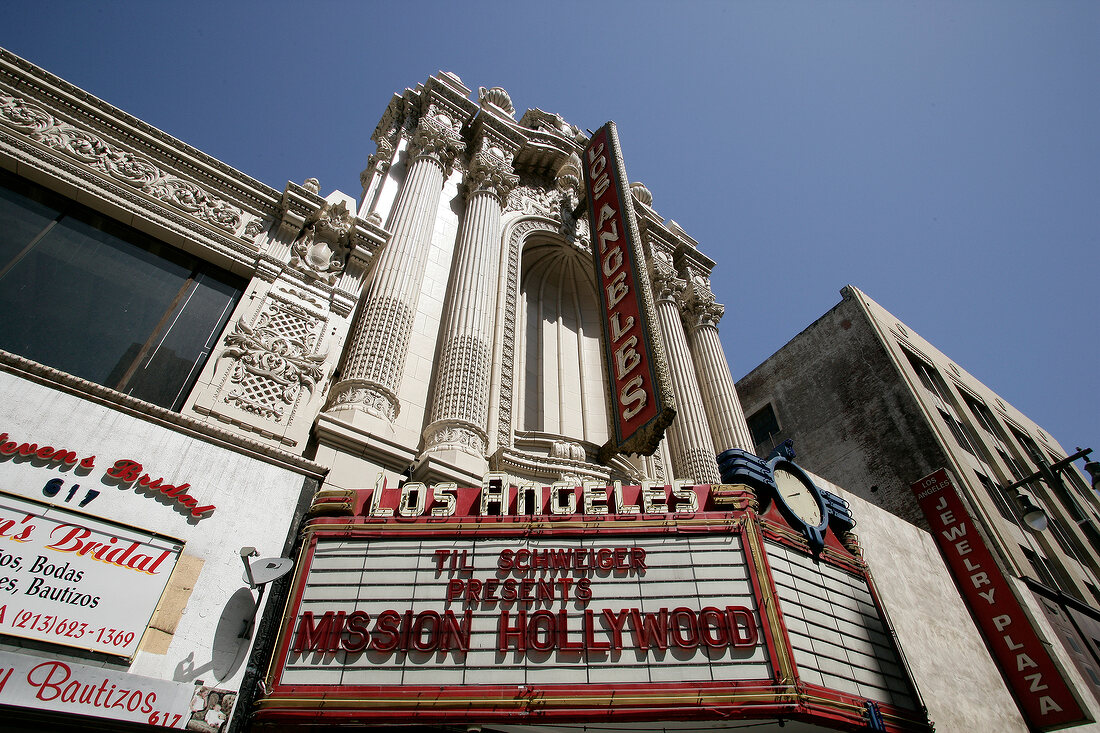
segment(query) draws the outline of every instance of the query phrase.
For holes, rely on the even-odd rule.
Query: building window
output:
[[[990,497],[997,508],[998,512],[1007,520],[1017,525],[1018,523],[1016,516],[1003,489],[984,474],[975,472],[980,482]]]
[[[1017,442],[1024,450],[1028,455],[1036,468],[1043,466],[1045,462],[1042,454],[1037,445],[1031,438],[1011,425],[1009,427],[1010,431]]]
[[[967,435],[965,427],[949,413],[940,408],[939,413],[947,425],[955,439],[956,443],[962,448],[973,455],[977,456],[976,452]]]
[[[999,449],[1002,444],[1001,433],[998,427],[997,420],[989,409],[982,403],[972,398],[968,397],[964,394],[963,399],[970,411],[974,416],[977,423],[994,441],[997,445]]]
[[[946,389],[934,367],[928,364],[922,359],[911,353],[907,350],[903,349],[908,361],[916,373],[920,381],[925,388],[946,405],[950,404],[947,398]]]
[[[180,409],[244,288],[242,280],[80,205],[14,177],[0,177],[0,314],[0,348],[169,409]]]
[[[1100,608],[1100,591],[1096,586],[1086,580],[1084,584],[1088,590],[1095,604],[1093,608]],[[1100,641],[1093,639],[1094,645],[1100,650]]]
[[[1077,554],[1072,546],[1070,538],[1068,537],[1056,518],[1052,517],[1048,515],[1048,528],[1065,555],[1072,558],[1077,559]]]
[[[772,405],[769,403],[751,415],[746,421],[755,445],[759,447],[767,447],[770,451],[779,442],[774,438],[780,434],[780,428]]]
[[[1026,547],[1020,546],[1023,553],[1031,566],[1037,577],[1042,583],[1053,589],[1059,589],[1060,587],[1046,559]]]
[[[1024,472],[1023,468],[1016,459],[1010,456],[1004,449],[1000,447],[996,450],[1016,481],[1023,479],[1028,474]]]

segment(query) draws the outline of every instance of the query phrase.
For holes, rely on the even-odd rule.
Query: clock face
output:
[[[781,500],[801,521],[812,527],[818,527],[822,521],[822,513],[815,493],[803,480],[799,475],[782,468],[776,468],[773,472],[773,477],[778,489],[778,494]]]

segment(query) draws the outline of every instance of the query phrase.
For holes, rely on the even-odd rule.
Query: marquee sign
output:
[[[1019,706],[1030,726],[1036,729],[1053,729],[1088,719],[1041,641],[974,523],[945,469],[941,469],[910,486],[933,530],[934,536],[962,594]]]
[[[281,683],[310,684],[325,680],[333,670],[364,685],[435,685],[438,681],[523,684],[545,681],[559,665],[580,670],[589,682],[611,674],[619,682],[650,682],[650,666],[661,665],[672,680],[768,678],[769,669],[759,630],[760,623],[738,538],[696,538],[695,545],[713,560],[694,574],[680,543],[666,537],[610,537],[607,543],[577,538],[548,540],[472,539],[457,549],[450,539],[403,540],[318,538],[310,559],[311,582],[305,587]],[[348,555],[368,558],[364,567],[348,571]]]
[[[631,196],[614,123],[609,121],[594,134],[584,152],[583,168],[602,311],[606,362],[611,389],[614,436],[603,449],[604,454],[613,452],[651,454],[656,450],[665,429],[675,417],[673,397],[645,265],[645,257],[634,214]]]
[[[908,697],[891,693],[882,677],[900,674],[895,686],[907,689],[865,579],[852,555],[839,562],[840,544],[830,537],[828,550],[815,559],[797,534],[755,515],[750,486],[584,484],[512,485],[504,474],[489,474],[482,487],[458,488],[452,484],[387,486],[381,479],[371,490],[322,492],[315,500],[282,629],[255,718],[258,729],[284,730],[292,723],[346,724],[573,723],[597,720],[628,722],[702,718],[797,719],[852,726],[873,718],[889,731],[928,730]],[[819,642],[807,628],[835,613],[829,647],[846,660],[843,643],[858,651],[848,664],[816,656]],[[783,613],[797,613],[799,626],[786,629]]]
[[[0,633],[18,637],[132,658],[183,547],[176,540],[0,492]]]

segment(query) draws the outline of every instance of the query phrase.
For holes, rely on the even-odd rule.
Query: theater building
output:
[[[0,712],[9,728],[283,730],[404,725],[492,730],[727,728],[908,731],[1054,728],[1096,719],[1097,707],[1062,654],[1043,669],[1036,725],[1006,687],[928,531],[805,470],[788,446],[757,456],[716,330],[723,313],[709,286],[714,263],[682,228],[658,214],[644,185],[629,182],[613,124],[591,134],[536,108],[518,116],[502,88],[472,90],[443,72],[393,97],[378,123],[358,199],[309,181],[274,190],[7,52],[0,52],[0,596]],[[275,580],[263,572],[292,560],[293,572]]]

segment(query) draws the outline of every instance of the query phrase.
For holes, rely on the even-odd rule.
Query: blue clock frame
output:
[[[767,460],[740,449],[730,449],[716,456],[722,483],[743,483],[755,489],[761,502],[762,512],[770,501],[774,501],[791,526],[798,528],[806,539],[812,552],[816,557],[824,550],[825,534],[831,525],[835,535],[854,529],[855,523],[846,500],[819,487],[808,473],[793,461],[795,456],[791,442],[787,440]],[[778,467],[799,479],[811,491],[821,511],[821,522],[815,526],[804,521],[786,503],[775,482],[774,473]]]

